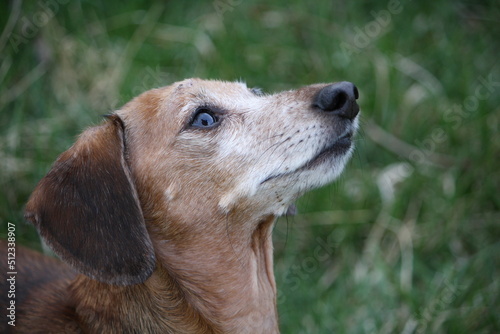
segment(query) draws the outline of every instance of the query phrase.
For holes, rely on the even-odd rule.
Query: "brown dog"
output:
[[[358,126],[357,88],[351,83],[319,84],[271,95],[248,89],[245,84],[189,79],[163,88],[151,90],[134,99],[112,115],[101,125],[86,130],[72,147],[61,155],[34,191],[26,207],[26,218],[35,225],[46,242],[66,264],[22,248],[17,251],[16,327],[4,325],[2,333],[11,330],[22,333],[277,333],[276,290],[273,269],[271,230],[277,216],[284,214],[291,203],[306,191],[330,182],[341,173],[353,150],[351,138]]]

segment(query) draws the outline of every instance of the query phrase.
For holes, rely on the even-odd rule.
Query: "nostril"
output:
[[[340,89],[332,86],[327,86],[320,91],[315,100],[315,106],[324,111],[334,111],[342,108],[346,104],[348,97],[346,93]]]
[[[325,111],[333,111],[337,110],[342,109],[345,104],[347,103],[348,99],[348,97],[346,93],[341,91],[337,91],[333,92],[326,92],[326,94],[322,94],[319,99],[319,108]]]
[[[349,82],[341,82],[335,84],[329,85],[321,89],[318,93],[314,101],[314,106],[326,112],[330,112],[343,118],[354,119],[357,115],[359,111],[359,107],[356,102],[359,97],[359,93],[357,87],[353,84]]]

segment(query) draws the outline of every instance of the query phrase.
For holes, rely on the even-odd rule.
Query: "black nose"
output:
[[[345,82],[345,81],[326,86],[321,89],[315,98],[314,106],[326,112],[330,112],[341,117],[353,120],[359,112],[359,107],[355,100],[359,98],[358,88],[350,82]]]

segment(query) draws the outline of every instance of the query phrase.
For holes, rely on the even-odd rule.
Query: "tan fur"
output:
[[[34,292],[37,297],[20,302],[17,331],[25,333],[278,333],[276,290],[273,269],[271,233],[276,216],[283,214],[296,198],[308,190],[330,182],[340,174],[352,151],[350,144],[342,146],[339,138],[356,131],[358,107],[353,97],[345,103],[349,116],[320,108],[314,103],[327,84],[312,85],[297,90],[262,96],[254,95],[244,84],[191,79],[149,91],[136,98],[117,111],[103,124],[85,131],[74,146],[60,156],[49,173],[36,188],[26,208],[26,215],[57,254],[81,274],[76,275],[62,262],[51,279]],[[216,111],[220,124],[212,128],[203,129],[190,126],[189,121],[200,107]],[[23,286],[27,269],[19,272],[19,286]]]

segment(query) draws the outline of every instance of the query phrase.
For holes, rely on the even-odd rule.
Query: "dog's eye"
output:
[[[209,128],[215,126],[219,121],[218,117],[210,110],[205,108],[200,108],[202,109],[199,109],[191,122],[191,126],[199,128]]]

